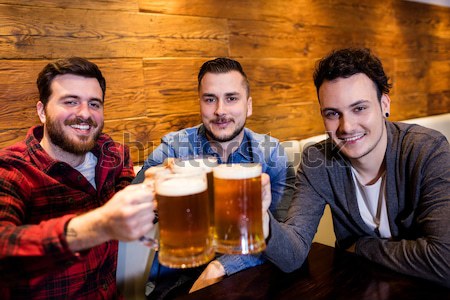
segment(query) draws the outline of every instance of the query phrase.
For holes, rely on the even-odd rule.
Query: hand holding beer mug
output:
[[[212,238],[210,230],[209,207],[206,174],[203,170],[198,172],[190,172],[183,174],[166,174],[156,177],[155,184],[155,189],[158,206],[160,236],[159,243],[159,257],[160,263],[168,267],[175,268],[182,268],[195,267],[209,262],[214,256],[214,250],[212,246]]]
[[[214,177],[215,199],[215,237],[216,249],[218,252],[231,254],[246,254],[257,253],[262,251],[266,248],[263,230],[262,218],[263,214],[262,210],[261,187],[261,178],[262,168],[260,164],[252,163],[245,164],[234,164],[220,165],[213,170]]]
[[[152,189],[154,194],[154,184],[157,177],[163,175],[171,173],[171,170],[166,166],[161,165],[155,166],[150,168],[145,171],[145,178],[143,184],[147,186]],[[157,226],[155,226],[152,230],[143,236],[138,239],[144,244],[144,245],[153,249],[157,250],[159,246],[157,240],[153,237],[157,234],[155,233]],[[158,220],[158,213],[156,207],[154,212],[155,216],[154,223],[155,225]]]

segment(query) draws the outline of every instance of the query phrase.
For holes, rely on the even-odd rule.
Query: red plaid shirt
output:
[[[43,126],[31,128],[25,141],[0,151],[0,298],[6,299],[121,299],[116,286],[116,275],[118,241],[111,241],[78,253],[73,253],[68,247],[64,232],[65,227],[69,220],[75,216],[101,206],[111,198],[116,192],[129,184],[134,176],[128,149],[112,141],[107,135],[103,134],[92,152],[98,159],[96,170],[96,190],[81,173],[65,163],[52,159],[39,144],[43,134]]]

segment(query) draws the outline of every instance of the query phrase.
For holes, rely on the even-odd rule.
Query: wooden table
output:
[[[269,263],[242,271],[231,276],[218,283],[188,295],[176,299],[285,299],[293,300],[302,299],[377,299],[381,300],[388,299],[423,299],[428,300],[441,299],[450,300],[450,289],[445,288],[427,281],[397,273],[350,253],[336,250],[332,247],[316,243],[313,243],[306,262],[299,270],[288,274],[282,272],[273,265]]]

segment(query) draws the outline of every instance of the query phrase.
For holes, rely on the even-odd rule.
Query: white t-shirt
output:
[[[358,179],[358,174],[356,170],[352,168],[353,179],[356,187],[356,193],[359,211],[364,222],[382,238],[390,238],[392,235],[389,226],[386,204],[385,189],[385,173],[374,184],[366,185],[361,184]]]
[[[95,176],[95,168],[97,164],[97,158],[92,152],[89,152],[85,155],[85,159],[83,163],[76,167],[74,168],[78,171],[90,182],[92,186],[96,189]]]

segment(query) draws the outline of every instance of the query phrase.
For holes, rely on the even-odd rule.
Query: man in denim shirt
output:
[[[267,135],[256,133],[245,127],[246,118],[252,115],[252,100],[248,80],[239,62],[226,58],[218,58],[213,60],[205,62],[200,69],[198,76],[198,89],[202,124],[197,126],[170,133],[162,138],[162,142],[148,157],[134,182],[142,182],[144,178],[144,171],[150,167],[162,164],[166,158],[171,157],[181,158],[198,155],[211,155],[217,157],[219,163],[260,162],[264,172],[270,176],[272,200],[270,207],[270,211],[277,220],[283,221],[292,197],[294,186],[294,170],[278,140]],[[222,255],[208,265],[206,269],[172,270],[159,265],[155,259],[149,280],[157,285],[151,296],[163,298],[176,288],[181,286],[191,285],[201,271],[203,272],[194,284],[191,291],[197,290],[220,280],[223,276],[232,274],[247,268],[261,264],[265,261],[261,255]]]

